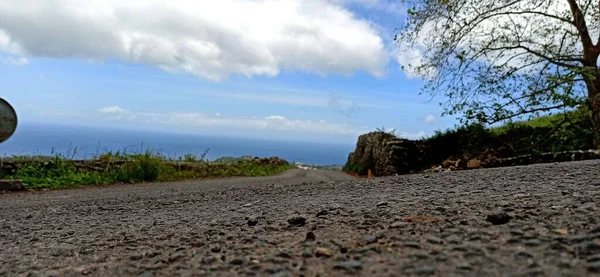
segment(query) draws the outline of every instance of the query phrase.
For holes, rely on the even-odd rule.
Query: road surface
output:
[[[42,192],[9,193],[0,196],[0,276],[339,276],[599,276],[600,266],[600,163],[595,161],[578,162],[365,179],[357,179],[335,172],[292,170],[277,176],[262,178],[240,178],[194,182],[130,185]]]

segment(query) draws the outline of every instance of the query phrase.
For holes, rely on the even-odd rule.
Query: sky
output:
[[[456,119],[441,117],[440,99],[419,94],[423,81],[413,74],[401,71],[400,66],[418,58],[414,51],[398,49],[393,40],[394,30],[402,24],[406,11],[397,1],[387,0],[206,0],[137,1],[97,0],[2,0],[0,8],[0,96],[10,102],[17,111],[21,124],[34,123],[97,126],[121,129],[295,140],[353,143],[358,135],[382,128],[396,131],[400,136],[416,139],[453,126]]]

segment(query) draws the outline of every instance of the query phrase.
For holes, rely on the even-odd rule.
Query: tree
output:
[[[407,21],[397,32],[395,40],[401,49],[418,53],[409,65],[403,67],[408,71],[422,77],[427,81],[422,91],[435,95],[442,92],[448,101],[440,104],[445,108],[444,115],[462,115],[463,122],[475,122],[491,124],[501,122],[508,122],[526,117],[571,110],[580,107],[589,108],[596,131],[600,138],[600,71],[599,66],[600,44],[600,0],[403,0],[408,9]]]

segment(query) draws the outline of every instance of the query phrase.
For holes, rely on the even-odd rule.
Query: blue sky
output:
[[[89,1],[90,7],[68,0],[55,0],[53,5],[43,1],[31,1],[39,8],[31,9],[22,1],[7,0],[0,5],[0,96],[14,105],[22,122],[53,123],[186,133],[337,142],[355,142],[357,135],[382,127],[393,128],[401,135],[416,138],[454,125],[454,118],[441,118],[440,99],[418,94],[423,81],[400,70],[399,64],[413,56],[396,50],[392,41],[394,28],[401,24],[404,10],[393,1],[373,0],[346,0],[284,1],[286,5],[271,1],[225,1],[218,7],[211,6],[212,1],[173,1],[173,8],[160,1],[133,2],[128,6],[115,1]],[[230,7],[239,7],[256,16],[228,12]]]

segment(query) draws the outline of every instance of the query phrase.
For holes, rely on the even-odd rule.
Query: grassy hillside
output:
[[[507,124],[497,127],[490,128],[491,131],[496,134],[500,134],[505,133],[512,128],[519,127],[544,128],[555,127],[561,124],[561,129],[568,128],[577,128],[576,124],[581,122],[585,120],[589,117],[589,111],[586,109],[580,109],[572,111],[565,113],[555,114],[544,116],[539,117],[510,124]]]

